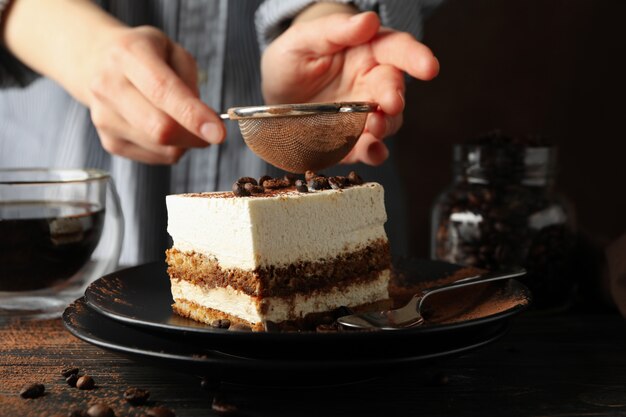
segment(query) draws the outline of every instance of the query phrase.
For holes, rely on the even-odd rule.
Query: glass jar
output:
[[[554,190],[554,180],[557,148],[550,146],[530,146],[508,142],[507,143],[456,144],[453,149],[453,183],[437,197],[432,212],[431,258],[491,270],[520,266],[527,268],[527,275],[522,279],[533,293],[534,306],[540,308],[564,307],[571,303],[577,286],[572,263],[576,240],[574,214],[570,204]]]

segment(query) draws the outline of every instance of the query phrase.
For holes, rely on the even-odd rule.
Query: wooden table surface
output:
[[[546,316],[526,313],[513,322],[511,330],[505,337],[491,345],[467,355],[395,376],[352,385],[325,388],[257,387],[221,383],[206,391],[195,377],[135,362],[78,340],[65,331],[60,321],[5,323],[0,328],[0,416],[44,416],[67,415],[72,410],[100,401],[110,403],[117,416],[145,416],[146,407],[131,407],[121,398],[127,387],[147,388],[151,393],[152,405],[163,405],[175,410],[178,417],[220,415],[213,400],[231,415],[266,416],[344,416],[352,415],[393,416],[626,416],[626,321],[616,314],[573,314]],[[67,366],[76,366],[96,379],[97,389],[88,392],[69,388],[60,376],[60,370]],[[46,386],[47,396],[32,400],[21,399],[18,394],[22,384],[41,381]]]

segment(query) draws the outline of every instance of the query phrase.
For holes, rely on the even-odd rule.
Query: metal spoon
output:
[[[308,170],[317,171],[331,166],[337,163],[349,153],[364,129],[368,114],[375,111],[378,107],[377,103],[363,102],[339,102],[337,103],[312,103],[241,107],[228,109],[227,114],[219,115],[223,119],[237,120],[244,140],[249,148],[262,159],[277,167],[290,172],[303,173]]]
[[[527,273],[523,268],[506,271],[488,272],[484,274],[461,279],[447,284],[426,289],[417,294],[403,307],[394,310],[360,313],[341,317],[336,321],[345,328],[354,329],[366,329],[397,330],[417,326],[423,323],[424,319],[421,314],[421,307],[425,299],[430,295],[450,290],[488,282],[496,281],[518,277]]]

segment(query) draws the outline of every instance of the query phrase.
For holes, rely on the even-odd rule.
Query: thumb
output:
[[[377,33],[381,25],[379,18],[374,12],[365,12],[350,16],[346,14],[335,14],[309,21],[296,24],[289,29],[294,31],[294,36],[284,38],[290,38],[295,48],[301,52],[312,52],[318,55],[330,55],[350,46],[356,46],[370,41]]]

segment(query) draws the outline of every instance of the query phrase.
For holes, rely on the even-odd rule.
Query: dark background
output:
[[[424,43],[431,47],[441,64],[440,76],[431,82],[414,81],[408,85],[405,123],[399,135],[396,150],[402,176],[408,188],[411,219],[411,253],[417,256],[428,256],[430,206],[436,195],[451,182],[451,144],[497,129],[514,136],[546,135],[559,146],[559,170],[556,187],[575,205],[580,231],[592,241],[602,244],[626,232],[626,167],[626,137],[624,130],[626,107],[624,103],[626,66],[622,57],[625,53],[626,0],[447,0],[426,23]]]

